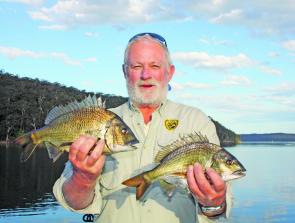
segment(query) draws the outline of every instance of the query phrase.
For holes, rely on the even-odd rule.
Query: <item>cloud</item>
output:
[[[248,86],[252,84],[250,83],[252,83],[248,77],[244,76],[230,75],[232,76],[228,76],[225,80],[221,81],[221,84],[225,86]]]
[[[51,18],[50,17],[50,16],[45,13],[44,13],[40,11],[35,11],[37,12],[30,12],[30,14],[33,19],[46,21],[48,22],[52,22],[55,20]],[[64,25],[58,25],[61,26],[66,26]]]
[[[282,72],[280,70],[273,68],[270,67],[265,65],[262,65],[259,67],[262,72],[273,75],[274,76],[278,76],[282,75]]]
[[[283,82],[279,84],[274,86],[268,87],[264,88],[265,94],[261,97],[265,100],[274,104],[284,106],[290,110],[291,111],[295,112],[295,82]]]
[[[192,89],[208,89],[212,88],[212,86],[208,84],[202,83],[186,82],[188,83],[179,83],[172,81],[171,80],[170,84],[173,90],[177,90]]]
[[[273,95],[278,96],[295,96],[295,82],[283,82],[275,86],[265,88],[265,90]]]
[[[209,55],[208,53],[204,52],[177,52],[172,54],[173,59],[174,59],[180,62],[191,66],[195,68],[212,69],[221,70],[219,69],[224,70],[249,66],[254,64],[254,61],[253,61],[248,57],[244,54],[240,53],[240,54],[234,56],[214,55]]]
[[[254,34],[280,35],[289,36],[295,33],[294,23],[295,19],[294,12],[295,8],[293,0],[276,1],[274,0],[266,1],[262,0],[236,1],[214,0],[191,0],[181,1],[149,0],[145,1],[137,0],[127,0],[101,1],[81,0],[69,1],[59,0],[48,6],[48,5],[35,9],[30,12],[32,18],[55,24],[71,27],[87,25],[112,25],[118,27],[122,27],[137,24],[161,21],[171,21],[204,20],[217,24],[236,25],[248,28]],[[16,2],[22,2],[27,4],[30,2],[44,2],[37,0],[33,1],[25,0],[13,1]]]
[[[79,60],[75,60],[71,58],[67,55],[64,53],[57,52],[53,52],[49,54],[50,56],[51,57],[55,59],[61,60],[64,63],[70,65],[81,65],[81,62]]]
[[[99,37],[98,33],[90,32],[85,32],[84,35],[88,37],[92,37],[95,38]]]
[[[253,120],[263,121],[265,116],[267,116],[265,119],[269,120],[269,117],[278,117],[278,114],[282,116],[285,114],[289,116],[295,112],[295,82],[284,82],[270,87],[266,87],[262,89],[262,91],[250,93],[229,94],[221,93],[216,96],[216,94],[212,95],[208,95],[205,91],[205,93],[200,92],[196,94],[189,92],[185,92],[183,91],[175,93],[171,92],[175,96],[176,100],[184,103],[195,104],[207,110],[215,111],[219,113],[222,112],[227,115],[231,117],[231,115],[243,117],[249,117]]]
[[[88,62],[96,62],[97,60],[97,58],[95,57],[88,57],[90,58],[86,58],[85,61]]]
[[[294,11],[295,7],[292,0],[286,0],[279,2],[274,0],[266,1],[260,0],[238,1],[214,0],[202,0],[198,1],[186,1],[185,7],[190,13],[194,15],[194,18],[203,18],[213,23],[246,27],[254,34],[288,36],[295,33],[294,23],[295,17]]]
[[[215,37],[203,37],[199,39],[199,43],[200,42],[203,44],[211,45],[220,46],[229,46],[233,44],[232,42],[225,40],[218,39]]]
[[[33,5],[37,6],[38,5],[42,5],[44,2],[44,0],[3,0],[1,1],[8,2],[13,3],[13,2],[17,3],[21,3],[29,5]]]
[[[279,53],[277,52],[271,51],[273,52],[269,52],[268,55],[270,57],[275,58],[279,56]]]
[[[266,98],[264,99],[274,102],[274,104],[279,104],[281,105],[290,107],[293,110],[289,110],[295,112],[295,98],[293,97],[286,96],[282,95],[268,95],[264,97]]]
[[[36,59],[36,58],[40,58],[45,57],[45,55],[44,53],[29,51],[31,50],[24,50],[16,48],[10,47],[0,46],[0,54],[1,54],[9,58],[10,59],[14,59],[18,57],[28,57]]]
[[[61,61],[66,64],[71,65],[76,65],[74,66],[81,65],[81,63],[79,60],[73,59],[66,54],[62,52],[49,52],[51,53],[45,52],[36,52],[28,50],[25,50],[17,48],[2,46],[0,46],[0,54],[10,59],[15,59],[19,57],[25,57],[35,59],[50,58],[55,59]],[[88,59],[85,60],[89,60],[89,57]],[[90,59],[93,60],[93,59],[94,58]]]
[[[236,68],[248,67],[250,66],[257,67],[261,72],[276,76],[282,75],[282,71],[268,66],[261,63],[262,62],[252,60],[251,58],[246,55],[242,53],[233,56],[217,55],[210,55],[205,52],[199,52],[178,52],[172,53],[172,58],[177,61],[184,64],[188,65],[196,69],[208,69],[221,71],[225,71]],[[230,82],[235,82],[239,80],[233,80],[232,76]],[[240,79],[239,81],[243,81],[241,79],[243,77],[239,77]],[[244,83],[248,82],[244,79]],[[228,81],[224,80],[229,84],[229,79]]]
[[[264,112],[268,109],[265,107],[257,106],[258,102],[244,95],[229,95],[221,94],[216,97],[216,95],[211,96],[211,95],[198,95],[190,93],[184,93],[182,94],[178,94],[178,97],[177,95],[179,101],[184,101],[188,100],[192,102],[192,103],[189,104],[195,104],[191,101],[195,101],[195,103],[202,107],[211,108],[217,109],[220,112],[224,112],[234,114],[238,111],[238,112],[242,111],[243,113],[252,114],[256,114],[262,112]]]
[[[62,25],[42,25],[44,26],[39,26],[40,29],[55,30],[65,30],[68,28],[66,26]]]
[[[287,49],[287,50],[292,52],[295,53],[295,40],[288,40],[290,41],[286,41],[282,43],[283,48]]]
[[[109,24],[115,26],[120,27],[127,24],[135,24],[151,22],[160,18],[167,18],[167,11],[166,7],[163,7],[161,3],[155,0],[139,1],[141,0],[115,0],[111,2],[105,1],[78,0],[74,1],[65,1],[59,0],[50,7],[42,7],[37,10],[34,10],[29,13],[33,19],[36,19],[61,25],[67,27],[71,27],[87,25]],[[156,8],[159,10],[154,10]]]
[[[277,96],[263,95],[239,94],[235,95],[219,94],[217,98],[216,95],[205,95],[189,93],[177,93],[176,100],[185,103],[189,101],[188,105],[189,104],[194,104],[206,110],[214,110],[219,113],[223,113],[227,115],[231,115],[247,117],[251,117],[251,120],[258,119],[262,120],[264,116],[274,114],[279,114],[295,112],[295,101],[294,97],[288,96]]]
[[[228,12],[224,13],[222,13],[216,17],[211,18],[210,21],[214,23],[233,23],[238,20],[242,20],[240,19],[244,18],[243,11],[239,9],[233,9]]]

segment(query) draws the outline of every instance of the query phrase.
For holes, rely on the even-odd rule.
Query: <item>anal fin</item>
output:
[[[161,187],[165,192],[165,193],[168,197],[169,201],[173,195],[176,188],[176,185],[169,183],[163,179],[160,179],[159,182]]]
[[[62,148],[61,150],[61,148],[68,147],[67,145],[60,148],[54,145],[52,143],[46,142],[44,143],[46,147],[48,152],[49,158],[53,160],[54,163],[60,156],[61,156],[64,151]]]

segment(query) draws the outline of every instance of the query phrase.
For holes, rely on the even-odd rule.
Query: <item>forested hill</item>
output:
[[[58,83],[50,83],[46,81],[41,81],[37,79],[23,78],[7,73],[0,71],[0,140],[5,140],[9,138],[13,138],[27,131],[44,126],[44,121],[47,114],[52,108],[58,105],[64,105],[75,100],[80,101],[89,95],[94,95],[94,92],[81,91],[72,87],[65,87]],[[97,97],[101,96],[106,102],[106,107],[115,107],[127,101],[127,98],[99,93],[95,93]]]
[[[67,87],[57,83],[52,83],[36,79],[24,78],[20,78],[17,76],[0,70],[0,140],[8,140],[24,133],[43,126],[46,115],[55,105],[64,105],[75,100],[79,101],[85,98],[86,96],[95,94],[97,97],[101,96],[106,102],[106,106],[107,108],[119,106],[121,104],[127,101],[127,98],[119,96],[82,91],[72,87]],[[222,145],[232,145],[236,143],[236,137],[235,133],[227,129],[214,120],[214,122]]]
[[[215,124],[216,130],[220,140],[222,146],[231,146],[235,145],[239,143],[239,136],[235,134],[236,133],[229,129],[228,129],[221,124],[217,121],[210,117],[214,124]]]

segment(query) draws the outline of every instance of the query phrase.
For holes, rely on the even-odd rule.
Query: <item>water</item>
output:
[[[247,176],[232,182],[232,188],[234,196],[234,205],[230,217],[227,222],[237,223],[252,222],[256,223],[273,222],[295,222],[295,176],[294,172],[295,166],[295,143],[265,144],[252,143],[226,148],[232,153],[243,163],[247,170]],[[14,147],[7,148],[1,145],[0,150],[0,183],[1,187],[0,196],[0,223],[8,222],[15,223],[38,223],[42,222],[71,223],[78,223],[82,222],[83,215],[64,210],[55,200],[51,192],[53,184],[62,171],[66,156],[64,156],[54,164],[47,158],[48,156],[45,150],[39,150],[26,164],[19,164],[19,158],[20,150]]]
[[[51,160],[49,160],[47,152],[45,149],[38,149],[26,163],[20,163],[19,158],[21,150],[19,148],[12,146],[7,147],[0,144],[0,223],[8,222],[13,223],[38,223],[42,222],[73,223],[83,222],[82,215],[67,211],[60,206],[58,204],[52,194],[52,187],[55,181],[60,175],[64,167],[64,164],[67,158],[65,154],[57,161],[53,164]]]
[[[235,155],[245,166],[247,170],[247,176],[238,180],[232,182],[234,197],[234,206],[230,217],[229,222],[281,222],[295,222],[295,176],[294,172],[295,166],[295,143],[261,144],[253,144],[241,145],[227,149]]]

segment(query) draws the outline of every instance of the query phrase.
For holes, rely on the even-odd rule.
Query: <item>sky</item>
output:
[[[239,134],[246,133],[271,133],[276,132],[295,133],[295,5],[293,0],[251,0],[247,1],[205,0],[184,0],[180,1],[160,0],[115,0],[111,1],[91,0],[0,0],[0,69],[22,77],[36,78],[93,92],[127,96],[126,83],[121,68],[125,48],[129,39],[137,33],[146,32],[158,33],[166,39],[176,71],[171,82],[172,89],[168,94],[169,99],[198,108],[226,127]]]

